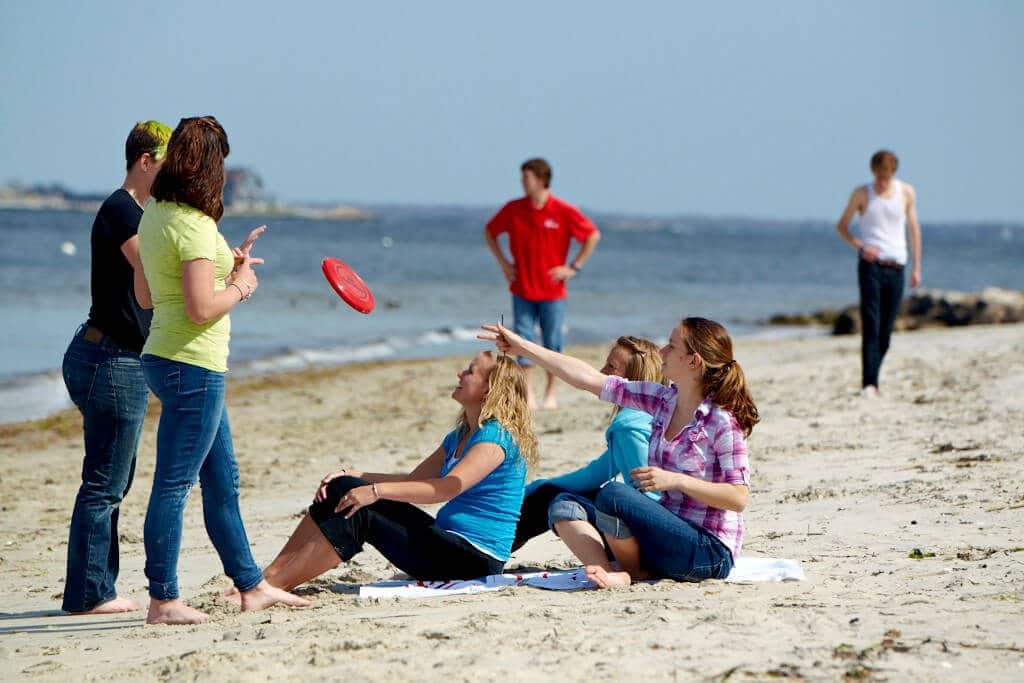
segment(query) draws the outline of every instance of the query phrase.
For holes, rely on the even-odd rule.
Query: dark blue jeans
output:
[[[531,341],[536,340],[536,328],[540,327],[542,344],[545,348],[561,352],[563,347],[563,328],[566,303],[565,299],[542,301],[534,301],[513,295],[514,332]],[[524,366],[533,365],[526,359],[520,356],[519,363]]]
[[[63,361],[63,378],[71,399],[82,414],[85,452],[81,476],[82,482],[75,501],[69,532],[66,576],[62,609],[72,612],[87,611],[116,597],[115,585],[119,570],[118,525],[119,505],[131,486],[135,468],[137,448],[147,408],[148,395],[139,354],[121,348],[107,338],[95,344],[82,338],[86,328],[82,325],[67,348]]]
[[[162,404],[157,440],[157,452],[154,479],[145,521],[144,534],[146,555],[145,574],[149,581],[149,594],[154,599],[167,600],[179,597],[176,569],[181,540],[183,511],[191,490],[197,480],[201,483],[204,523],[226,573],[240,592],[249,591],[261,582],[263,576],[252,556],[239,509],[239,477],[225,404],[225,374],[147,354],[141,357],[146,380]]]
[[[520,512],[520,517],[517,525],[515,538],[511,550],[516,551],[531,539],[548,531],[550,527],[548,510],[555,498],[566,491],[562,488],[554,484],[544,483],[532,490],[525,496]],[[592,499],[597,491],[592,491],[585,494]]]
[[[733,559],[730,550],[712,533],[677,516],[634,488],[619,482],[611,482],[598,492],[595,502],[597,510],[623,521],[632,532],[640,547],[641,565],[658,576],[683,581],[699,581],[711,578],[724,579],[732,569]]]
[[[858,279],[860,294],[860,308],[862,331],[862,386],[878,386],[879,374],[883,359],[890,345],[890,340],[896,318],[899,312],[904,286],[904,276],[903,267],[885,266],[859,259],[858,266]]]

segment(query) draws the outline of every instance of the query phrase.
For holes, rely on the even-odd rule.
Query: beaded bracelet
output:
[[[233,282],[229,285],[235,287],[239,291],[241,298],[239,303],[245,303],[248,298],[245,292],[244,293],[239,285],[235,282]]]

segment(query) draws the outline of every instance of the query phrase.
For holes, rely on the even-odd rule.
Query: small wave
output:
[[[58,371],[49,371],[0,381],[0,423],[8,423],[45,417],[73,406],[63,381],[62,374]]]
[[[324,348],[290,348],[279,353],[256,359],[233,363],[233,370],[241,374],[257,374],[305,369],[312,367],[332,366],[394,358],[413,357],[443,353],[446,347],[456,347],[464,343],[476,341],[477,328],[461,327],[445,327],[406,337],[395,336],[355,345],[346,345]]]
[[[318,348],[291,347],[260,357],[231,361],[232,375],[249,376],[400,358],[434,357],[468,352],[477,341],[478,328],[466,326],[440,328],[406,336],[393,336],[357,344]],[[72,406],[59,370],[0,380],[0,423],[42,418]],[[817,330],[798,330],[750,325],[748,329],[741,325],[734,331],[739,337],[765,339],[810,336],[825,333]],[[610,339],[609,335],[601,332],[576,329],[573,335],[573,344]]]
[[[449,344],[455,342],[475,341],[478,333],[478,328],[458,327],[454,328],[446,327],[437,330],[431,331],[419,336],[416,341],[421,344]]]
[[[462,345],[476,340],[477,329],[468,327],[445,327],[405,337],[390,337],[360,344],[323,348],[288,348],[278,353],[232,363],[232,374],[244,376],[301,370],[313,367],[324,367],[395,358],[443,355],[447,352],[457,353],[462,351]],[[55,370],[0,380],[0,424],[42,418],[72,406],[60,371]]]

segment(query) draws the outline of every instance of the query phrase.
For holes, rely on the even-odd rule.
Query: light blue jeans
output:
[[[179,598],[176,567],[181,543],[183,511],[192,488],[198,479],[201,484],[205,527],[226,572],[240,592],[255,588],[263,577],[251,554],[239,507],[239,476],[225,403],[225,374],[147,354],[141,357],[147,383],[162,404],[157,440],[157,452],[153,486],[145,519],[144,536],[146,555],[145,574],[149,581],[149,594],[154,599],[167,600]]]
[[[597,492],[591,495],[563,492],[554,497],[548,509],[548,520],[549,528],[558,535],[555,529],[555,524],[560,521],[586,521],[600,531],[604,536],[619,539],[624,539],[632,536],[631,530],[622,520],[607,514],[597,509],[594,502]]]
[[[530,341],[536,341],[536,327],[540,327],[542,343],[545,348],[561,352],[563,347],[563,331],[566,303],[566,299],[541,301],[532,301],[513,294],[514,332]],[[525,367],[533,364],[528,360],[520,356],[519,363]]]

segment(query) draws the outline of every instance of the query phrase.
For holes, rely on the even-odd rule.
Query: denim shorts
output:
[[[521,336],[531,341],[536,341],[536,332],[538,325],[541,333],[541,341],[545,348],[559,352],[563,350],[563,333],[566,299],[539,301],[531,301],[513,294],[514,331]],[[519,364],[526,366],[533,364],[527,359],[520,357]]]

